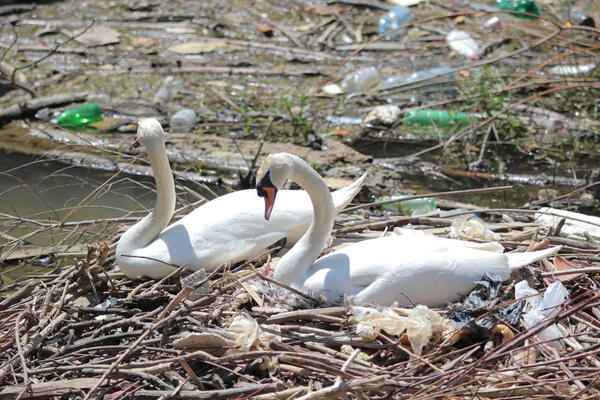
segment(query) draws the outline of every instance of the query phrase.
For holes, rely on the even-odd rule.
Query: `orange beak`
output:
[[[263,189],[266,194],[264,197],[265,205],[265,211],[264,215],[266,220],[269,220],[271,214],[273,209],[276,195],[276,189],[272,187],[264,187]]]
[[[138,139],[137,137],[133,142],[132,145],[135,148],[137,148],[141,146],[141,144]]]

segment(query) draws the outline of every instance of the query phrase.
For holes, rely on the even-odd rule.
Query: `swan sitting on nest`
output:
[[[323,296],[328,302],[338,302],[347,294],[355,304],[372,303],[385,306],[395,303],[402,308],[420,304],[432,307],[455,301],[467,294],[486,273],[497,274],[504,280],[508,279],[512,270],[526,265],[556,253],[560,247],[525,253],[502,253],[503,247],[498,243],[478,243],[414,234],[405,234],[366,240],[348,246],[317,259],[326,244],[332,229],[335,212],[332,198],[323,179],[300,158],[286,153],[278,153],[266,157],[257,174],[257,193],[265,199],[265,218],[277,217],[277,208],[274,208],[275,199],[279,197],[279,189],[289,177],[307,191],[313,204],[314,216],[308,231],[280,260],[276,266],[273,278],[281,283]],[[287,201],[282,197],[278,204]]]

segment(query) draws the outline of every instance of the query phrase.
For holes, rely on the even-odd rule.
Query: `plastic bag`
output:
[[[469,240],[496,241],[501,239],[500,236],[489,229],[484,222],[477,218],[470,218],[468,220],[457,218],[452,221],[449,234],[450,238]]]
[[[452,328],[450,321],[442,317],[424,305],[419,305],[412,309],[402,309],[386,308],[382,310],[364,307],[352,307],[353,318],[358,324],[356,330],[357,334],[367,340],[374,340],[378,333],[383,330],[390,335],[401,336],[405,331],[410,342],[413,353],[417,355],[421,354],[423,348],[427,343],[433,334],[438,334],[448,329]]]
[[[525,298],[526,304],[526,312],[523,316],[523,320],[528,327],[532,327],[557,315],[562,308],[561,306],[568,297],[568,291],[560,281],[556,281],[549,285],[543,297],[538,295],[537,291],[528,286],[527,281],[523,280],[515,285],[515,299],[527,296],[533,296]],[[547,344],[559,350],[562,346],[562,341],[552,339],[557,339],[561,337],[560,331],[556,324],[552,324],[536,336],[542,341],[551,341]]]

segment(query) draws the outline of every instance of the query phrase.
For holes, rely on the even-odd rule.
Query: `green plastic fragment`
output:
[[[525,12],[532,14],[539,15],[539,10],[534,0],[497,0],[496,2],[498,7],[503,10]],[[519,14],[511,14],[512,15],[520,18],[531,19],[536,19],[536,17]]]

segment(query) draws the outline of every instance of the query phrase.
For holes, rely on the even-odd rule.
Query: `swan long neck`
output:
[[[154,209],[147,215],[125,232],[119,242],[118,249],[118,254],[127,254],[128,251],[132,251],[144,247],[157,237],[160,233],[168,224],[174,212],[175,206],[175,191],[174,182],[166,151],[164,147],[164,142],[147,148],[148,155],[156,182],[157,198]]]
[[[274,272],[274,279],[295,288],[302,288],[306,274],[326,245],[333,226],[334,218],[334,207],[331,194],[326,184],[317,172],[300,159],[294,158],[294,164],[289,177],[307,191],[312,203],[314,215],[311,223],[307,231],[295,245],[279,261]]]

